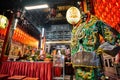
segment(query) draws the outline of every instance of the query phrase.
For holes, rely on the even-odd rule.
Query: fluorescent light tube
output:
[[[39,9],[44,8],[48,8],[48,5],[46,4],[41,5],[31,6],[26,6],[25,8],[26,10]]]
[[[14,28],[15,30],[18,22],[18,19],[15,19]]]

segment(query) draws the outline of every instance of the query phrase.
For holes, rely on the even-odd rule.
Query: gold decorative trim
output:
[[[51,43],[55,44],[59,43],[63,44],[61,43],[69,43],[70,45],[71,41],[47,41],[46,44],[51,44]]]

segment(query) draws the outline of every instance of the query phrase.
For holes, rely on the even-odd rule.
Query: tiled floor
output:
[[[72,79],[70,76],[71,75],[65,75],[65,79],[63,80],[75,80],[75,76],[74,75]]]
[[[120,77],[116,76],[118,75],[116,74],[107,73],[106,71],[105,75],[109,77],[109,80],[120,80]]]
[[[110,78],[107,80],[120,80],[120,77],[114,76],[116,75],[107,76]],[[70,75],[65,75],[65,79],[64,80],[75,80],[75,76],[73,76],[73,79],[70,78]]]

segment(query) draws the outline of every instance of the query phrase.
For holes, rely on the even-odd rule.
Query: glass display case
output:
[[[65,55],[58,55],[60,54],[56,55],[53,57],[53,80],[64,80],[65,71],[64,66],[64,61],[65,63],[64,56]]]

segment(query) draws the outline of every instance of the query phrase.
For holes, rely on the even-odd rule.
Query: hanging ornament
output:
[[[5,29],[8,25],[8,21],[7,17],[6,17],[2,15],[0,15],[0,28]]]
[[[79,9],[75,7],[71,7],[67,10],[66,17],[66,18],[69,23],[74,25],[74,24],[78,23],[81,17],[81,15]]]

